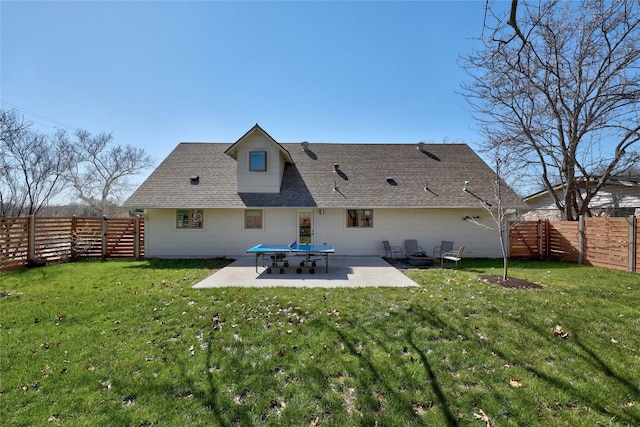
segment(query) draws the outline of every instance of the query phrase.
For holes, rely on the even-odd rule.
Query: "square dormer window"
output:
[[[267,171],[267,151],[249,151],[249,170],[256,172],[263,172]]]

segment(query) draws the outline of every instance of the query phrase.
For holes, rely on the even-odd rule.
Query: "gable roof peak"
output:
[[[286,162],[293,163],[292,157],[287,149],[286,149],[272,137],[257,123],[251,128],[245,134],[229,147],[224,153],[237,161],[237,157],[238,147],[244,142],[252,135],[255,133],[259,133],[263,134],[266,138],[276,145],[285,158]]]

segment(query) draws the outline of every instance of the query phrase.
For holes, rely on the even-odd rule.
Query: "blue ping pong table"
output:
[[[301,244],[294,242],[291,244],[260,244],[249,249],[246,253],[252,253],[256,255],[256,272],[258,272],[258,259],[262,257],[262,266],[265,267],[264,259],[266,254],[270,257],[271,263],[266,269],[267,274],[271,274],[273,268],[278,268],[281,275],[284,273],[284,268],[290,266],[286,256],[288,253],[292,253],[304,255],[304,259],[300,261],[299,266],[296,270],[298,274],[302,273],[302,267],[309,266],[309,274],[315,274],[316,260],[311,257],[318,255],[325,257],[325,272],[328,273],[328,255],[335,252],[333,245],[323,245]]]

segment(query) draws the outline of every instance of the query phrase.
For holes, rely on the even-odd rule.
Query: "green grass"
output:
[[[466,261],[463,270],[418,270],[407,272],[421,287],[400,289],[285,289],[192,289],[193,284],[223,265],[218,261],[114,261],[80,262],[6,273],[0,275],[0,290],[11,294],[0,299],[0,424],[8,426],[47,425],[99,426],[274,425],[485,426],[474,414],[486,414],[492,426],[577,425],[639,425],[640,417],[640,275],[563,263],[539,262],[511,262],[511,275],[540,282],[545,289],[511,291],[477,280],[478,273],[500,273],[500,261]],[[553,335],[557,325],[569,335],[565,338]]]

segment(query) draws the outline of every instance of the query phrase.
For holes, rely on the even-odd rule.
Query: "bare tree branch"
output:
[[[63,145],[59,134],[47,135],[30,130],[31,123],[27,122],[13,110],[7,111],[1,110],[0,115],[0,216],[36,215],[51,199],[63,190],[63,176],[69,166],[69,155]]]
[[[102,133],[94,136],[85,130],[78,130],[75,135],[75,166],[69,170],[68,179],[80,199],[96,209],[103,215],[107,214],[109,203],[118,201],[131,187],[129,179],[153,165],[153,159],[145,153],[143,149],[133,147],[129,145],[123,146],[112,145],[113,137],[111,133]]]
[[[612,2],[601,0],[584,0],[580,2],[535,2],[512,0],[507,13],[500,14],[490,9],[485,15],[484,49],[464,57],[464,65],[472,81],[463,85],[464,92],[486,139],[485,150],[495,149],[496,141],[506,141],[507,148],[519,154],[512,160],[522,168],[535,168],[538,179],[527,184],[532,188],[543,184],[566,219],[576,219],[579,214],[589,215],[589,204],[610,178],[640,161],[640,71],[640,3],[635,0]],[[555,190],[559,184],[563,190],[559,193]],[[592,186],[585,191],[585,181]],[[517,38],[523,43],[510,43]]]
[[[516,36],[520,38],[523,44],[527,43],[524,35],[521,31],[518,25],[517,20],[517,14],[518,0],[512,0],[511,5],[510,16],[508,22],[509,26],[510,26],[514,29]]]

